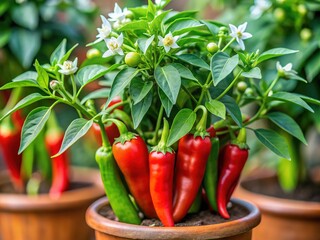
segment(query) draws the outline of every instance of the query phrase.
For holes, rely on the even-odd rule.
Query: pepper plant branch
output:
[[[243,70],[240,70],[236,77],[234,79],[226,89],[216,98],[216,100],[220,100],[233,86],[237,81],[241,74],[242,74]]]

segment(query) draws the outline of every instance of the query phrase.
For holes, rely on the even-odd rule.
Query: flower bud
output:
[[[274,15],[276,20],[279,22],[283,22],[285,19],[285,11],[281,8],[276,8],[274,11]]]
[[[138,66],[141,61],[141,59],[140,55],[136,52],[130,52],[126,54],[125,58],[125,62],[128,66],[133,67],[134,67]]]
[[[248,86],[246,82],[242,81],[240,81],[237,85],[237,89],[239,92],[244,93],[246,90]]]
[[[97,49],[95,48],[91,48],[93,49],[89,49],[86,54],[86,56],[89,60],[90,59],[101,56],[101,52]]]
[[[303,28],[300,33],[300,36],[303,41],[309,41],[311,39],[312,35],[312,31],[308,28]]]
[[[210,53],[214,53],[218,51],[218,49],[219,49],[217,44],[214,42],[210,42],[209,44],[208,42],[206,49],[207,47],[207,49]]]
[[[307,11],[307,9],[305,5],[303,4],[299,4],[297,8],[298,13],[302,16],[306,15]]]
[[[55,80],[51,80],[53,81],[50,81],[50,88],[54,91],[59,90],[60,89],[60,85],[59,81]]]

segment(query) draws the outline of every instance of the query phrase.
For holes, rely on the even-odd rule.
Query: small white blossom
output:
[[[68,60],[63,63],[63,65],[59,64],[58,65],[60,68],[59,72],[65,75],[69,75],[75,73],[77,71],[78,67],[77,66],[78,60],[76,57],[73,62]]]
[[[290,63],[286,64],[283,68],[281,65],[279,61],[276,63],[276,67],[278,71],[290,72],[292,69],[292,63]]]
[[[101,41],[109,37],[110,33],[112,32],[112,28],[110,23],[109,22],[105,17],[101,15],[102,24],[101,28],[97,28],[98,33],[100,33],[96,36],[97,38],[98,39],[94,42],[96,43]]]
[[[123,34],[121,33],[118,38],[111,37],[113,38],[109,39],[105,39],[106,44],[108,48],[108,50],[104,53],[102,57],[106,58],[107,57],[115,55],[115,54],[124,55],[122,48],[121,48],[123,44]]]
[[[255,0],[254,3],[254,5],[250,7],[250,12],[252,17],[257,18],[259,18],[265,11],[271,7],[272,3],[268,0]]]
[[[158,46],[163,46],[166,52],[169,52],[171,48],[179,48],[179,47],[176,42],[178,40],[179,36],[173,36],[171,32],[167,33],[164,38],[160,36],[158,36],[159,42],[158,41]]]
[[[127,12],[128,10],[126,9],[122,10],[117,3],[115,3],[114,12],[108,14],[110,18],[109,19],[110,21],[115,22],[119,21],[122,22],[126,17]]]
[[[239,27],[233,26],[235,25],[229,24],[229,26],[231,31],[230,36],[233,36],[231,37],[235,38],[239,45],[242,50],[245,50],[245,46],[243,40],[247,39],[252,37],[252,34],[245,32],[245,30],[247,26],[247,22],[243,23],[245,24],[239,25]]]
[[[159,6],[161,5],[162,1],[163,0],[155,0],[155,4]]]

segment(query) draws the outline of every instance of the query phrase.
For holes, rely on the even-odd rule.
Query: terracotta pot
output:
[[[104,191],[100,179],[99,171],[91,169],[72,168],[72,182],[84,183],[84,186],[66,192],[57,200],[52,199],[46,194],[41,194],[38,196],[32,197],[20,194],[12,194],[0,193],[0,240],[72,240],[89,240],[93,235],[93,231],[86,225],[85,218],[85,212],[89,205],[96,200],[104,195]],[[8,183],[8,176],[3,173],[0,176],[0,187]]]
[[[259,207],[262,216],[260,225],[253,230],[253,240],[273,239],[282,240],[320,240],[319,227],[320,229],[320,202],[309,202],[285,199],[278,198],[255,193],[249,190],[252,185],[259,181],[274,181],[275,176],[265,176],[263,177],[255,177],[242,181],[240,185],[236,191],[235,196],[254,203]]]
[[[257,208],[251,204],[234,198],[233,202],[240,205],[248,210],[249,214],[246,216],[237,220],[227,222],[219,224],[206,225],[202,226],[180,227],[152,227],[122,223],[105,218],[98,213],[100,209],[109,204],[107,198],[102,198],[91,205],[88,209],[86,215],[86,220],[89,226],[93,228],[95,231],[96,240],[108,240],[147,239],[212,239],[235,240],[250,240],[252,229],[260,223],[260,214]]]

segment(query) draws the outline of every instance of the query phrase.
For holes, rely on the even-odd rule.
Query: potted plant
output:
[[[93,235],[93,231],[85,224],[85,211],[91,203],[102,196],[104,192],[98,171],[94,169],[75,167],[71,167],[70,153],[66,152],[54,158],[49,158],[59,150],[63,137],[63,132],[54,114],[51,115],[45,127],[33,142],[21,153],[19,148],[21,131],[24,120],[22,113],[19,109],[9,117],[2,120],[0,124],[0,153],[4,161],[7,171],[1,168],[0,175],[0,240],[16,239],[17,240],[26,238],[35,240],[46,239],[68,239],[72,238],[87,240]],[[10,112],[21,92],[22,88],[16,88],[12,93],[6,106],[3,111]],[[58,229],[65,227],[63,231]]]
[[[87,223],[96,230],[97,239],[121,238],[126,239],[151,239],[156,238],[179,239],[251,239],[251,229],[259,223],[259,214],[254,206],[231,199],[232,207],[229,203],[233,192],[238,182],[249,152],[246,142],[247,131],[252,131],[260,142],[280,156],[289,157],[289,151],[284,139],[279,133],[269,129],[254,129],[251,124],[258,120],[267,118],[279,121],[279,126],[296,137],[300,129],[297,123],[285,113],[272,112],[272,108],[281,104],[295,104],[311,110],[307,102],[316,102],[313,98],[284,91],[280,88],[282,81],[304,81],[289,66],[283,67],[278,62],[274,79],[263,78],[259,65],[268,60],[297,52],[286,48],[272,49],[261,53],[245,51],[245,40],[253,36],[246,31],[247,22],[238,27],[213,21],[197,20],[194,11],[177,12],[164,9],[170,0],[153,2],[148,0],[148,5],[124,10],[117,3],[109,19],[101,15],[102,25],[98,30],[97,39],[89,45],[94,47],[90,52],[88,60],[78,67],[76,59],[68,59],[74,47],[67,51],[61,45],[55,50],[48,63],[36,63],[36,72],[26,73],[11,83],[4,85],[2,89],[20,86],[38,88],[42,93],[33,93],[20,101],[11,112],[44,99],[51,100],[54,104],[36,108],[29,113],[22,129],[21,150],[25,149],[36,137],[56,105],[63,102],[77,110],[78,117],[72,121],[66,131],[59,151],[54,157],[64,153],[70,146],[91,130],[100,133],[101,146],[96,152],[96,160],[99,166],[108,201],[104,199],[92,205],[87,212]],[[215,216],[224,223],[197,227],[186,226],[188,217],[200,215],[201,209],[211,217]],[[250,116],[242,113],[244,107],[250,103],[258,104],[256,111]],[[96,91],[84,93],[85,87],[99,79],[100,86]],[[252,213],[233,220],[238,207]],[[294,128],[286,128],[285,121],[290,121]],[[142,218],[147,226],[140,226]],[[162,227],[153,227],[158,223]]]

